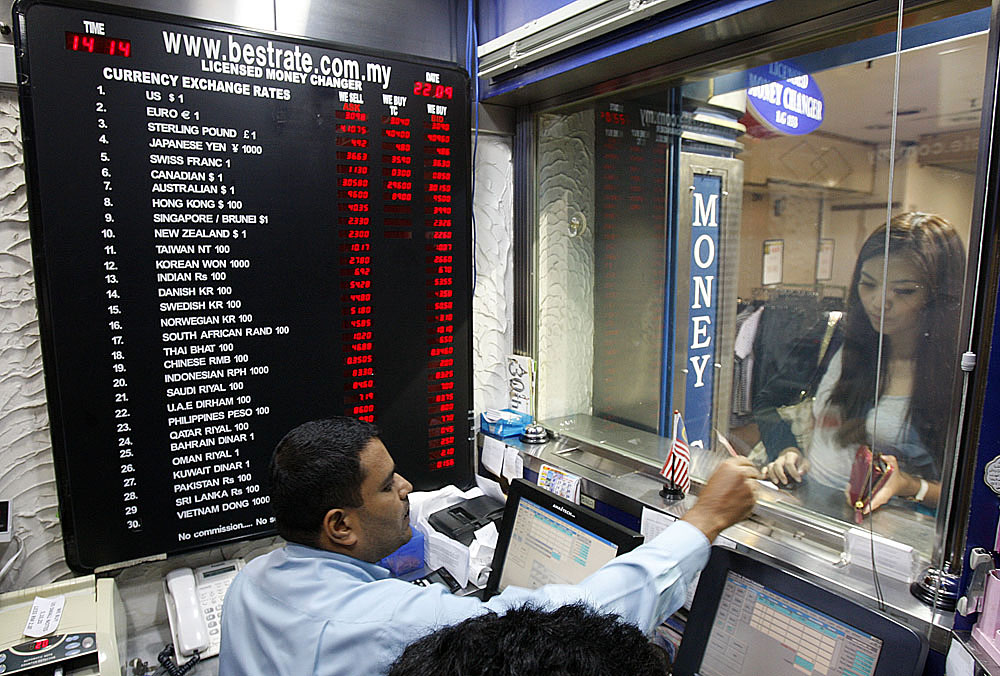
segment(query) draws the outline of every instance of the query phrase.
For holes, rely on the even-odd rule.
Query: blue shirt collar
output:
[[[306,559],[321,558],[330,560],[339,564],[338,566],[342,571],[362,577],[369,577],[374,580],[387,579],[391,573],[385,568],[376,564],[363,561],[346,555],[295,543],[286,543],[284,548],[288,557],[292,559]]]

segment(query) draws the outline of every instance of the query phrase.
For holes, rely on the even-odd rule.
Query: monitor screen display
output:
[[[776,592],[758,582],[733,571],[728,571],[701,665],[700,676],[750,676],[766,673],[775,676],[830,675],[873,676],[883,644],[882,640],[800,602]]]
[[[630,551],[642,543],[643,536],[630,528],[523,479],[515,479],[510,486],[490,573],[484,594],[487,599],[509,586],[533,589],[549,584],[577,584],[616,557]]]
[[[583,528],[557,513],[523,499],[518,502],[499,585],[500,590],[510,585],[533,589],[549,584],[576,584],[619,554],[617,545]]]

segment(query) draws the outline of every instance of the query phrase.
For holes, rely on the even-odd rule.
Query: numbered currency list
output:
[[[267,462],[275,445],[290,428],[309,419],[345,413],[377,424],[399,470],[420,488],[437,487],[469,475],[470,344],[469,137],[467,79],[453,68],[387,56],[365,55],[208,25],[118,16],[38,3],[27,10],[21,72],[32,230],[48,392],[68,558],[81,569],[272,532]]]

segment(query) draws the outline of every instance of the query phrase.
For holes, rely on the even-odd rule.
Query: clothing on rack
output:
[[[739,427],[752,422],[752,379],[754,362],[753,349],[760,320],[764,307],[755,308],[751,307],[738,315],[736,321],[736,338],[734,344],[735,355],[732,397],[732,412],[730,427]]]
[[[839,344],[839,332],[831,333],[830,314],[821,309],[817,294],[796,291],[779,295],[767,303],[761,317],[754,346],[753,393],[752,402],[753,412],[770,462],[785,448],[796,445],[796,439],[789,426],[780,416],[779,408],[800,403],[814,392],[822,373],[821,363],[830,352],[830,344]]]

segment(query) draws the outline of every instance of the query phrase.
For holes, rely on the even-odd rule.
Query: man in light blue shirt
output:
[[[689,584],[707,562],[710,543],[721,530],[749,515],[754,502],[753,481],[758,472],[747,460],[724,462],[701,491],[698,502],[686,516],[648,543],[611,561],[578,585],[550,585],[534,590],[510,587],[487,602],[451,595],[443,585],[421,587],[393,578],[375,562],[400,548],[410,538],[408,498],[413,486],[396,472],[394,463],[372,425],[343,417],[306,423],[291,431],[277,446],[272,463],[272,502],[279,532],[289,544],[250,562],[231,584],[224,604],[219,676],[335,676],[384,674],[409,643],[440,628],[492,610],[498,612],[528,603],[548,608],[578,602],[621,616],[647,633],[682,604]]]

